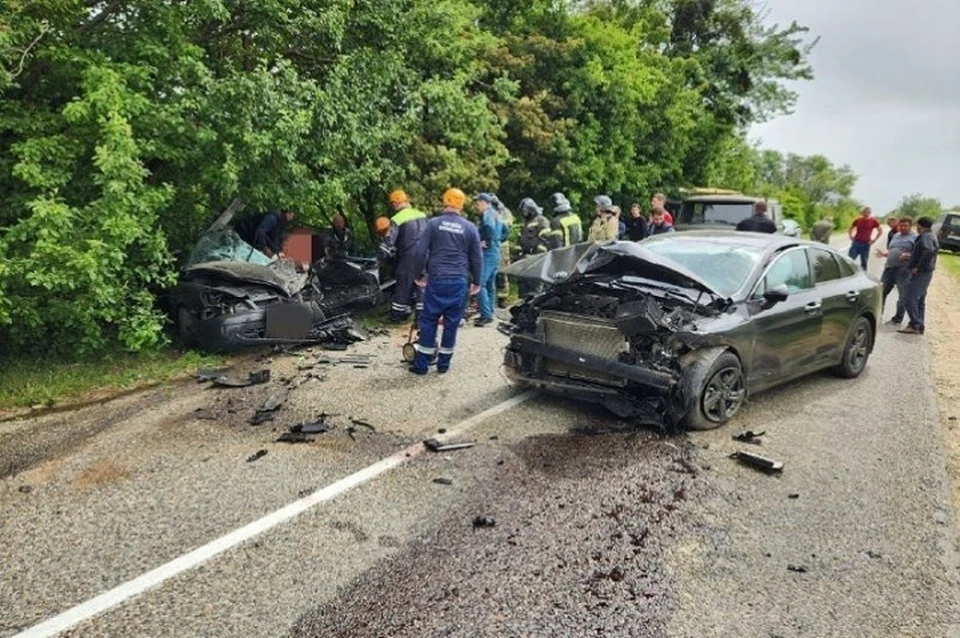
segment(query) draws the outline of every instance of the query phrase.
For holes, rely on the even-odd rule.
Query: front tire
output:
[[[830,370],[838,377],[850,379],[858,377],[865,369],[873,344],[874,336],[872,323],[866,317],[858,317],[854,322],[844,348],[842,362]]]
[[[684,391],[687,398],[686,412],[680,423],[685,427],[694,430],[709,430],[722,426],[734,417],[742,406],[746,397],[746,388],[742,368],[739,360],[733,353],[726,351],[711,360],[707,352],[695,359],[686,378]]]

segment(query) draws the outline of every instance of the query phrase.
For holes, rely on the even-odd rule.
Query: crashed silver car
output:
[[[600,403],[619,416],[669,427],[714,428],[733,418],[749,395],[821,369],[830,369],[843,378],[857,377],[864,369],[872,350],[881,308],[881,286],[842,255],[825,246],[777,235],[708,231],[662,234],[639,243],[581,244],[520,261],[505,269],[508,275],[545,284],[547,288],[511,308],[512,319],[500,328],[511,337],[503,360],[509,375],[518,383],[573,398]]]
[[[229,352],[249,346],[353,341],[353,321],[346,312],[376,305],[382,297],[376,260],[350,258],[318,261],[305,272],[300,272],[291,260],[271,259],[242,240],[231,228],[213,228],[202,235],[180,275],[179,283],[168,293],[168,302],[181,340],[184,344],[215,352]]]

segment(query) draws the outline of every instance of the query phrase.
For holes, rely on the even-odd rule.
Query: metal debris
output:
[[[443,485],[450,486],[448,485],[453,485],[453,480],[445,477],[438,477],[433,479],[433,483]]]
[[[211,380],[213,385],[218,387],[235,388],[247,387],[253,385],[257,385],[266,383],[270,381],[270,369],[264,369],[258,371],[250,372],[247,379],[242,380],[232,379],[224,375],[219,376]]]
[[[808,571],[806,567],[801,565],[793,565],[791,564],[787,566],[787,570],[795,573],[805,573]]]
[[[738,441],[755,445],[761,445],[762,441],[758,438],[765,434],[765,431],[755,432],[751,430],[745,430],[737,433],[732,436],[732,439]]]
[[[800,498],[800,494],[798,493],[791,493],[793,494],[789,494],[788,497],[790,499],[795,500]]]
[[[28,485],[22,485],[18,487],[18,492],[23,494],[27,494],[31,492],[32,492],[32,486]]]
[[[247,463],[252,463],[267,455],[268,451],[265,449],[261,449],[256,452],[248,457],[246,460]]]
[[[476,442],[442,442],[436,439],[429,439],[424,441],[424,445],[430,450],[434,452],[443,452],[452,451],[470,448],[474,446]]]
[[[301,443],[309,443],[314,441],[314,438],[302,432],[293,432],[289,431],[280,435],[276,440],[276,442],[281,442],[294,444]]]
[[[737,460],[743,464],[767,473],[778,473],[783,471],[784,463],[776,461],[751,453],[742,451],[738,451],[731,454],[730,458]]]
[[[276,413],[286,400],[286,394],[283,392],[277,392],[272,394],[267,398],[259,409],[253,415],[250,420],[250,425],[259,425],[268,421],[272,421]]]
[[[373,363],[373,358],[369,355],[347,355],[340,357],[322,357],[317,360],[317,364],[322,365],[338,365],[342,364],[357,365],[363,365],[368,366]]]

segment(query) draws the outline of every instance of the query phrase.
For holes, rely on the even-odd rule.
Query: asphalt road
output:
[[[326,352],[282,357],[258,363],[274,372],[271,384],[228,391],[187,383],[67,414],[0,424],[0,636],[36,635],[39,624],[117,587],[105,612],[74,615],[71,636],[882,636],[956,636],[958,632],[956,537],[925,340],[883,328],[866,374],[851,382],[820,374],[754,398],[733,425],[716,431],[668,438],[631,426],[591,407],[539,395],[483,418],[476,416],[516,395],[497,371],[504,338],[491,329],[466,329],[451,375],[413,378],[397,360],[403,335],[376,338],[350,351],[373,357],[367,368],[346,364],[305,368]],[[386,457],[397,466],[265,530],[184,569],[137,596],[131,581],[251,522],[261,520]],[[476,447],[449,453],[420,453],[419,440],[465,423]],[[325,411],[335,429],[299,446],[274,442],[287,425],[313,419]],[[738,465],[727,455],[745,447],[785,462],[783,476],[768,476]],[[279,391],[287,398],[272,422],[253,427],[246,421],[264,400]],[[736,443],[729,437],[739,427],[767,431],[759,448]]]

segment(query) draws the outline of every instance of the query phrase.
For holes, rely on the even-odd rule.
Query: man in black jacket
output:
[[[772,234],[777,232],[776,224],[766,216],[768,205],[763,201],[754,203],[754,215],[739,222],[735,229],[739,231],[755,232]]]
[[[624,221],[626,228],[626,238],[632,241],[640,241],[646,238],[648,233],[647,222],[643,215],[639,203],[634,203],[631,208],[629,216]]]
[[[936,238],[932,232],[933,218],[923,217],[917,221],[918,237],[910,254],[909,268],[910,276],[906,286],[905,299],[905,305],[909,320],[909,324],[898,332],[906,334],[925,334],[925,304],[926,296],[936,265],[939,246]]]

